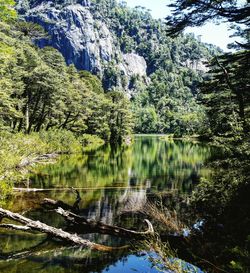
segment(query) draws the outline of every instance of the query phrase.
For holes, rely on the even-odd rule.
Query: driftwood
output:
[[[154,234],[154,230],[152,225],[149,220],[145,220],[148,226],[148,230],[144,232],[139,232],[115,226],[107,225],[103,223],[87,219],[72,212],[68,211],[69,210],[75,211],[79,209],[78,205],[80,200],[79,194],[77,192],[77,200],[75,204],[71,206],[61,201],[57,201],[49,199],[44,200],[43,206],[52,207],[59,214],[65,218],[67,222],[71,224],[71,230],[80,234],[87,233],[95,233],[106,234],[120,237],[124,237],[130,239],[143,239],[147,236]],[[75,245],[79,245],[83,247],[93,249],[93,250],[108,251],[118,250],[128,248],[128,246],[121,247],[115,248],[102,245],[91,242],[88,240],[82,239],[79,235],[70,233],[60,229],[50,226],[39,221],[35,221],[16,213],[0,208],[0,219],[7,218],[15,221],[24,225],[25,226],[10,224],[1,224],[0,228],[4,228],[16,230],[29,232],[36,231],[46,234],[50,236]]]
[[[45,162],[49,162],[47,161],[54,159],[58,157],[58,155],[57,153],[54,153],[50,154],[46,154],[31,158],[28,157],[23,159],[16,167],[18,169],[22,169],[37,163]]]
[[[154,230],[152,225],[150,221],[146,219],[144,220],[149,228],[145,232],[140,232],[123,228],[117,226],[113,226],[92,220],[89,220],[84,217],[75,214],[67,210],[75,211],[75,205],[71,206],[59,200],[59,201],[45,198],[43,202],[42,206],[49,208],[53,208],[59,214],[64,217],[67,222],[71,224],[71,228],[74,232],[87,233],[96,233],[105,234],[131,239],[145,239],[146,236],[154,235]]]
[[[104,251],[111,251],[124,248],[128,248],[128,246],[123,247],[119,248],[110,247],[98,244],[91,242],[88,240],[83,239],[79,236],[77,234],[73,234],[66,232],[61,229],[58,229],[54,227],[49,226],[39,221],[34,221],[19,214],[0,208],[0,217],[10,219],[25,225],[27,227],[33,230],[45,233],[50,236],[75,245],[79,245],[83,247],[95,250]],[[28,229],[24,228],[20,228],[20,226],[10,225],[2,225],[2,227],[5,227],[25,231],[29,231]]]
[[[23,226],[10,224],[1,224],[0,227],[1,228],[16,230],[21,231],[32,231],[32,230],[31,228],[27,226]]]
[[[63,210],[62,208],[57,208],[56,212],[64,217],[68,223],[72,224],[72,226],[73,230],[77,232],[78,231],[86,233],[95,233],[106,234],[114,236],[126,238],[131,239],[145,239],[146,237],[154,234],[154,230],[152,225],[149,220],[145,219],[144,221],[148,224],[148,229],[144,232],[140,232],[123,228],[117,226],[113,226],[105,224],[101,222],[97,222],[93,220],[89,220],[83,217],[77,215],[68,211]]]
[[[144,220],[149,228],[145,232],[140,232],[123,228],[116,226],[107,225],[101,222],[90,220],[76,214],[80,211],[79,206],[81,199],[78,189],[70,188],[76,195],[76,200],[73,206],[70,205],[59,200],[44,199],[42,206],[54,210],[63,217],[70,225],[70,231],[75,233],[75,234],[50,226],[39,221],[35,221],[13,212],[0,208],[0,222],[2,218],[8,218],[24,225],[6,224],[1,224],[0,228],[4,228],[22,231],[31,232],[36,231],[47,234],[51,237],[57,238],[65,242],[66,242],[95,250],[108,251],[126,249],[130,246],[118,247],[109,247],[91,242],[80,237],[78,234],[91,233],[97,233],[104,234],[131,239],[144,239],[149,236],[154,234],[154,230],[152,225],[148,219]]]
[[[61,208],[65,210],[75,211],[74,210],[74,205],[72,206],[60,200],[56,200],[45,198],[44,200],[43,198],[42,207],[43,207],[47,209],[54,209]]]
[[[43,201],[42,206],[49,209],[53,208],[54,209],[61,208],[67,210],[69,210],[73,212],[79,212],[79,205],[81,201],[81,197],[79,191],[76,189],[72,187],[71,190],[73,192],[76,194],[76,200],[72,207],[71,205],[70,205],[60,200],[56,200],[50,199],[45,198]]]

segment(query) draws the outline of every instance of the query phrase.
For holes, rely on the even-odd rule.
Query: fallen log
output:
[[[121,237],[129,239],[145,239],[147,236],[154,235],[154,230],[152,225],[149,220],[146,219],[144,220],[148,226],[148,228],[146,231],[140,232],[115,226],[108,225],[101,222],[98,222],[93,220],[89,220],[84,217],[80,216],[68,211],[63,210],[62,208],[57,208],[56,212],[61,215],[71,224],[74,231],[82,233],[82,232],[87,233],[95,233],[106,234],[114,236]]]
[[[49,226],[39,221],[35,221],[25,217],[19,214],[0,208],[0,217],[10,219],[25,225],[25,227],[44,233],[45,233],[50,236],[75,245],[79,245],[85,248],[90,248],[88,249],[110,252],[116,250],[125,249],[129,247],[127,246],[115,248],[94,243],[88,240],[86,240],[82,238],[76,234],[72,234],[68,232],[63,231],[62,229],[58,229],[54,227]],[[23,228],[23,231],[30,231],[27,229]],[[12,225],[12,229],[15,228],[15,225]],[[4,226],[8,228],[10,227],[10,225]],[[18,226],[16,226],[16,227],[20,230]]]
[[[97,233],[104,234],[131,239],[145,239],[146,236],[154,235],[154,230],[152,225],[150,221],[146,219],[144,220],[148,226],[148,228],[146,231],[140,232],[115,226],[108,225],[103,223],[92,220],[87,219],[72,212],[68,211],[69,210],[74,211],[74,206],[71,206],[59,200],[47,199],[47,198],[43,200],[42,206],[52,208],[59,214],[64,217],[67,222],[71,225],[71,230],[78,233]]]

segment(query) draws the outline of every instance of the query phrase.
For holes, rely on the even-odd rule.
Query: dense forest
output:
[[[120,92],[111,92],[106,95],[98,78],[86,71],[77,71],[73,65],[67,66],[62,56],[57,50],[48,47],[43,49],[39,49],[34,46],[32,42],[33,35],[42,35],[42,29],[29,23],[15,21],[14,26],[9,25],[6,17],[7,22],[1,22],[1,127],[9,127],[12,132],[38,132],[42,129],[48,130],[52,128],[65,129],[73,132],[77,134],[95,134],[106,140],[114,139],[115,137],[120,138],[130,133],[130,116],[126,97]]]
[[[44,27],[51,37],[42,39],[36,43],[42,47],[49,45],[56,47],[64,56],[67,63],[74,63],[77,68],[83,68],[89,70],[101,78],[105,91],[118,90],[129,94],[135,121],[134,132],[139,133],[170,133],[179,136],[186,134],[202,134],[207,128],[204,108],[197,101],[199,94],[199,84],[207,69],[203,63],[222,50],[212,45],[206,45],[200,42],[191,34],[181,35],[173,40],[167,33],[167,27],[163,21],[154,19],[148,10],[139,6],[133,9],[127,6],[125,2],[105,0],[91,2],[82,4],[84,8],[66,8],[71,3],[77,3],[77,1],[58,1],[49,5],[48,10],[42,6],[43,1],[27,1],[21,0],[18,7],[23,17],[29,21],[37,23]],[[76,39],[85,39],[85,47],[89,49],[78,51],[72,40],[77,29],[77,33],[81,31],[81,27],[88,29]],[[66,29],[61,27],[62,21],[61,16],[67,20],[68,28],[72,33],[72,39],[67,38]],[[82,21],[79,12],[86,18],[90,17],[92,21]],[[92,50],[92,45],[89,40],[94,41],[96,49]],[[133,58],[137,58],[137,62],[133,63]],[[97,59],[95,63],[91,54]],[[112,48],[109,43],[116,45]],[[98,35],[102,31],[104,35]],[[72,27],[70,21],[74,22]]]
[[[24,14],[29,9],[43,1],[19,1],[17,6],[21,16],[15,9],[15,1],[1,1],[0,44],[1,63],[0,96],[0,122],[2,149],[0,167],[4,180],[12,177],[20,161],[26,158],[45,153],[56,152],[72,152],[88,142],[101,142],[98,137],[106,142],[123,143],[132,132],[143,133],[166,133],[178,136],[197,134],[204,134],[208,127],[204,107],[198,102],[199,92],[199,85],[206,70],[202,62],[210,58],[220,50],[213,46],[203,44],[190,35],[181,36],[175,39],[170,38],[167,34],[165,24],[160,20],[153,19],[149,12],[141,7],[133,9],[127,7],[125,3],[117,3],[113,1],[99,1],[89,6],[94,18],[101,17],[102,22],[106,24],[116,41],[115,55],[132,53],[145,59],[146,71],[144,77],[133,73],[129,77],[121,73],[117,66],[122,55],[107,62],[103,61],[103,69],[102,74],[83,70],[77,70],[74,64],[69,64],[67,59],[56,49],[48,45],[43,41],[51,39],[50,30],[29,20]],[[70,3],[63,1],[52,3],[61,8]],[[41,145],[36,145],[37,151],[31,146],[38,141]],[[23,143],[25,148],[21,150]],[[15,142],[14,146],[9,144]],[[8,160],[3,160],[7,156]]]

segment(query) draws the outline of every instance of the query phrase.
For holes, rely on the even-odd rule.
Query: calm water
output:
[[[156,193],[167,193],[174,196],[178,195],[184,197],[191,193],[201,176],[209,176],[209,170],[204,168],[204,164],[211,156],[212,152],[209,146],[195,142],[163,140],[158,136],[137,136],[132,147],[128,148],[113,148],[109,146],[103,147],[97,151],[87,152],[83,155],[63,156],[56,164],[40,166],[22,186],[31,189],[42,189],[42,191],[20,193],[16,193],[14,198],[7,203],[6,208],[17,212],[22,212],[29,217],[40,220],[57,227],[64,227],[64,220],[52,212],[45,213],[41,210],[39,205],[43,198],[59,199],[71,204],[75,202],[75,196],[70,187],[78,188],[82,199],[80,206],[82,214],[90,219],[100,220],[106,223],[138,228],[143,225],[136,219],[124,217],[124,212],[137,208],[143,207],[149,198]],[[12,231],[0,230],[0,250],[2,259],[10,254],[23,252],[13,260],[0,259],[0,273],[18,272],[23,273],[40,272],[110,272],[157,272],[150,262],[147,255],[139,255],[127,253],[100,254],[77,248],[70,248],[54,242],[48,242],[45,235],[40,235],[17,233]],[[108,245],[124,245],[124,241],[107,236],[95,234],[88,234],[83,236],[89,240]],[[178,201],[168,205],[180,208]]]

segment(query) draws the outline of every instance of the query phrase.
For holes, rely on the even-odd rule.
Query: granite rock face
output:
[[[144,58],[143,57],[133,53],[128,53],[130,54],[123,54],[123,60],[122,65],[125,75],[130,76],[134,75],[135,74],[143,77],[144,76],[146,75],[147,64]]]
[[[41,40],[37,43],[41,47],[48,46],[52,46],[59,50],[65,58],[67,64],[75,64],[77,69],[86,70],[98,75],[102,78],[105,77],[105,69],[112,67],[117,71],[117,75],[122,75],[126,77],[126,81],[118,80],[109,86],[109,88],[118,87],[129,90],[131,78],[136,76],[141,78],[147,82],[147,65],[145,59],[135,53],[125,54],[121,51],[116,35],[110,29],[104,18],[96,10],[93,14],[93,4],[88,0],[56,0],[52,1],[46,0],[19,0],[17,8],[21,14],[23,14],[27,21],[31,21],[40,24],[49,34],[50,38]]]

